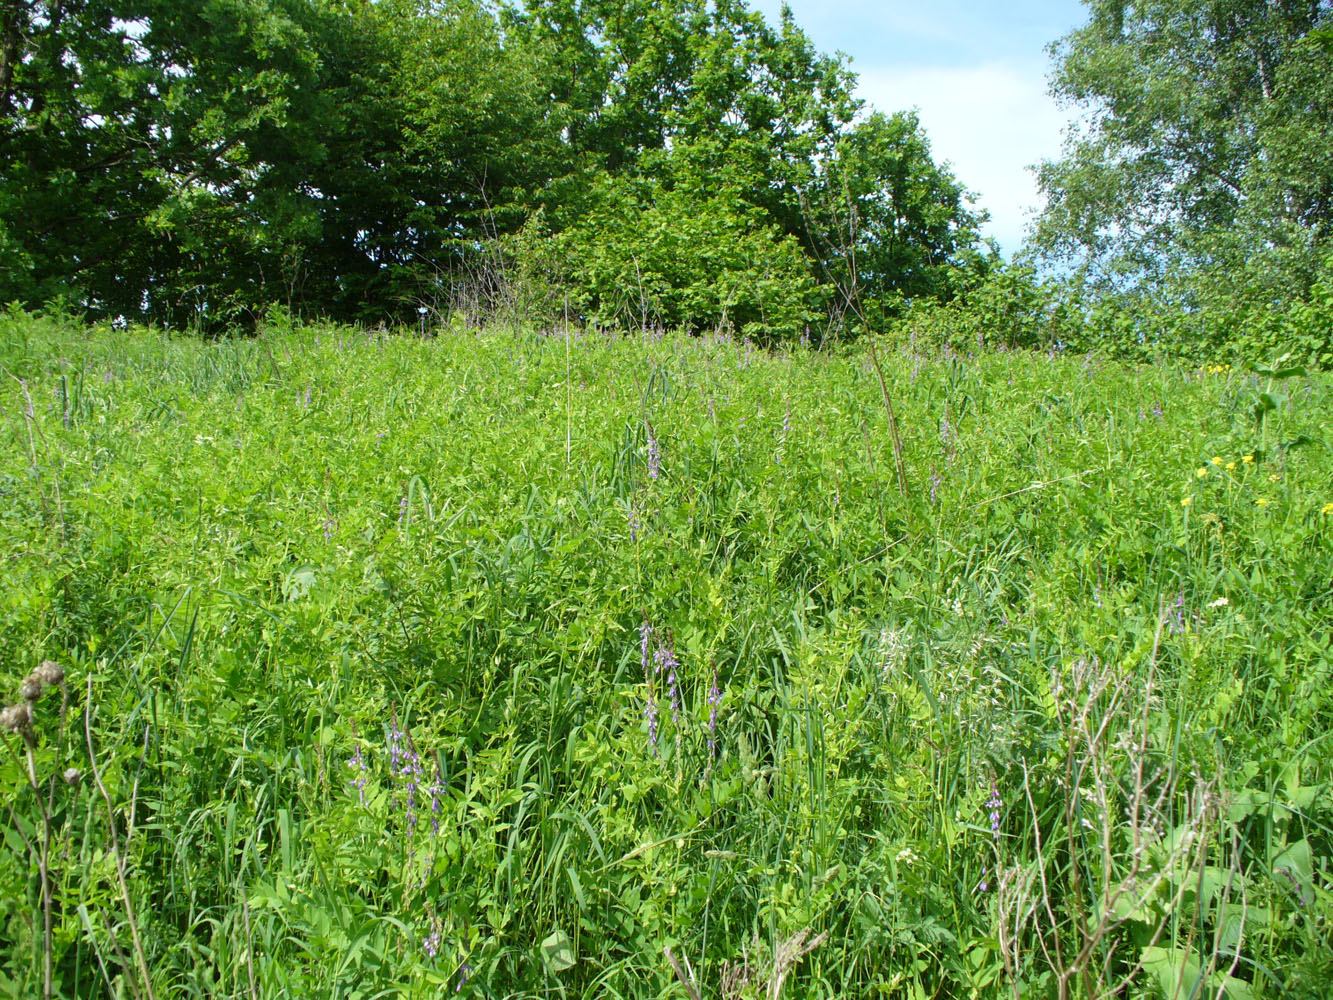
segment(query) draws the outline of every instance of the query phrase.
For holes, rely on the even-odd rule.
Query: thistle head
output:
[[[63,684],[65,679],[65,671],[59,664],[51,660],[45,660],[37,667],[30,676],[46,686],[54,687]]]
[[[0,730],[17,734],[29,740],[32,736],[32,713],[30,703],[26,700],[0,710]]]

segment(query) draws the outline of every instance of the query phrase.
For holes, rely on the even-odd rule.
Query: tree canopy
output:
[[[1089,22],[1054,44],[1053,93],[1083,110],[1083,123],[1072,132],[1063,158],[1043,164],[1038,177],[1049,202],[1034,231],[1034,246],[1049,261],[1076,269],[1093,281],[1113,284],[1161,274],[1176,266],[1194,267],[1259,251],[1293,250],[1303,261],[1317,262],[1328,250],[1333,207],[1333,7],[1327,0],[1088,0]]]
[[[496,6],[477,0],[3,0],[0,4],[0,300],[37,304],[57,296],[88,315],[218,327],[252,318],[274,303],[343,320],[394,320],[449,295],[456,280],[490,261],[496,239],[524,235],[514,246],[556,248],[565,265],[553,277],[590,318],[619,315],[629,271],[639,274],[636,302],[659,322],[697,327],[729,322],[791,335],[849,297],[884,302],[950,294],[942,269],[984,259],[977,222],[960,184],[936,162],[914,117],[865,115],[845,61],[818,53],[787,11],[774,25],[739,0],[534,0]]]

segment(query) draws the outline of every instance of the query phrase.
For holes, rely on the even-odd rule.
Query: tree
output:
[[[835,304],[870,323],[917,299],[948,300],[983,269],[996,252],[984,246],[978,228],[986,217],[969,209],[966,191],[949,170],[933,161],[928,140],[913,113],[873,114],[845,130],[816,178],[803,192],[806,232],[823,277],[839,291]]]
[[[847,272],[852,257],[841,236],[851,232],[864,291],[876,295],[948,295],[946,273],[976,243],[975,225],[954,179],[934,165],[914,119],[865,117],[843,59],[820,55],[786,10],[776,26],[735,0],[379,0],[0,0],[0,300],[36,305],[57,297],[90,315],[213,328],[252,322],[271,305],[352,321],[401,320],[423,301],[447,298],[457,277],[492,259],[491,240],[520,232],[535,217],[568,254],[589,253],[573,296],[604,317],[627,268],[654,258],[661,316],[691,327],[728,321],[755,332],[767,322],[792,336]]]
[[[1258,251],[1296,249],[1308,285],[1328,244],[1333,196],[1333,153],[1327,123],[1333,119],[1333,64],[1326,41],[1333,8],[1327,0],[1088,0],[1090,21],[1051,47],[1057,63],[1052,83],[1054,94],[1085,110],[1084,123],[1071,131],[1063,158],[1040,166],[1038,181],[1049,202],[1035,228],[1032,245],[1041,257],[1101,287],[1116,287],[1182,270],[1191,272]]]
[[[668,323],[706,329],[726,319],[753,336],[767,323],[778,338],[798,335],[814,318],[814,303],[836,305],[834,320],[846,319],[850,301],[871,322],[910,297],[951,296],[956,284],[948,275],[979,252],[978,218],[969,210],[961,184],[934,161],[915,117],[868,115],[853,94],[855,78],[841,59],[821,56],[786,9],[775,26],[737,0],[632,0],[530,0],[508,15],[511,34],[536,53],[547,74],[545,89],[556,97],[573,184],[553,184],[541,199],[543,224],[555,232],[565,258],[588,256],[584,266],[565,268],[575,298],[601,317],[645,311]]]

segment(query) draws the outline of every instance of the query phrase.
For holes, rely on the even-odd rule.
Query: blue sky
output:
[[[1009,253],[1021,243],[1028,215],[1040,204],[1028,165],[1059,154],[1062,129],[1072,113],[1058,107],[1046,93],[1049,62],[1044,46],[1085,21],[1085,12],[1078,0],[1017,0],[988,2],[875,0],[788,0],[796,19],[822,51],[846,53],[860,77],[859,95],[880,111],[917,108],[937,159],[945,160],[993,218],[987,229]],[[782,0],[751,0],[751,6],[776,19]]]

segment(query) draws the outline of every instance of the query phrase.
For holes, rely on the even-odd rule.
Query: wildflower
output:
[[[399,729],[395,714],[391,719],[388,741],[389,757],[389,769],[391,777],[399,774],[405,757],[403,749],[404,733]]]
[[[998,841],[1000,836],[1000,827],[1002,800],[1000,798],[996,784],[992,782],[991,794],[986,804],[989,811],[990,826],[993,839]]]
[[[438,927],[432,927],[431,932],[423,939],[422,946],[424,951],[428,958],[434,959],[438,953],[441,942],[441,935]]]
[[[1201,479],[1207,477],[1208,473],[1208,470],[1206,466],[1200,466],[1195,473],[1196,477]]]
[[[1215,456],[1211,459],[1211,463],[1215,466],[1222,466],[1224,463],[1224,459],[1220,456]]]
[[[1254,456],[1252,453],[1250,454],[1243,455],[1241,460],[1243,464],[1249,465],[1254,463]]]
[[[648,443],[647,466],[649,478],[655,480],[659,479],[660,471],[660,448],[651,424],[647,424]]]
[[[1271,505],[1271,500],[1267,498],[1261,497],[1255,500],[1255,505],[1261,508],[1265,508]]]
[[[712,680],[707,699],[710,709],[708,725],[708,737],[707,742],[711,761],[716,759],[716,737],[718,718],[718,710],[722,697],[718,682],[718,672],[714,663],[712,675]]]
[[[45,660],[29,675],[45,686],[54,687],[63,684],[65,677],[65,673],[62,667],[54,661]]]
[[[947,407],[941,418],[939,430],[939,438],[944,447],[947,464],[952,464],[955,458],[956,452],[955,444],[956,434],[949,419]]]
[[[1227,462],[1225,467],[1227,471],[1234,471],[1237,467],[1237,463],[1234,461]]]
[[[627,518],[631,541],[637,542],[639,532],[641,528],[641,523],[637,513],[632,506],[627,509]]]
[[[23,680],[20,686],[20,694],[23,700],[29,702],[36,701],[41,695],[43,691],[43,687],[40,682],[35,677],[29,676]]]
[[[1159,418],[1163,416],[1164,412],[1163,405],[1159,402],[1155,402],[1152,408],[1152,413],[1154,417]]]
[[[418,822],[417,807],[417,795],[419,786],[418,777],[422,773],[419,758],[409,739],[409,743],[401,773],[405,779],[405,805],[404,810],[409,839],[414,833]]]
[[[650,644],[653,632],[651,624],[645,619],[640,626],[641,650],[641,664],[646,676],[648,673],[650,662]]]
[[[79,783],[81,779],[81,773],[78,768],[70,767],[63,772],[62,777],[66,784],[70,785],[74,785]]]
[[[645,704],[644,715],[648,728],[650,746],[655,756],[658,751],[658,711],[651,681],[650,680]]]
[[[1184,594],[1179,592],[1172,607],[1166,616],[1168,627],[1171,634],[1179,635],[1185,631],[1184,604]]]
[[[1192,503],[1192,497],[1186,496],[1181,499],[1180,504],[1181,508],[1188,508]]]
[[[1321,510],[1322,515],[1329,515],[1333,514],[1333,503],[1326,503]]]
[[[983,864],[982,869],[982,877],[978,884],[977,891],[981,893],[985,893],[989,891],[988,872],[987,866]]]
[[[670,709],[673,723],[678,737],[681,730],[680,718],[681,702],[677,672],[679,667],[679,661],[668,643],[660,644],[655,656],[658,674],[665,674],[669,697]]]
[[[1280,475],[1276,473],[1271,473],[1269,476],[1269,481],[1275,483],[1280,481]]]
[[[1229,599],[1223,596],[1216,599],[1209,604],[1209,608],[1221,608],[1229,605]]]
[[[929,490],[930,502],[932,506],[937,505],[938,490],[943,480],[936,469],[932,468],[931,475],[929,481]]]
[[[358,790],[359,803],[363,806],[367,803],[365,790],[367,782],[366,773],[368,769],[362,754],[360,744],[355,747],[353,757],[347,761],[347,766],[356,772],[351,782]]]
[[[473,971],[471,966],[465,961],[460,968],[458,974],[458,981],[455,989],[455,993],[460,993],[469,980]]]
[[[30,734],[32,719],[31,707],[27,701],[23,701],[17,704],[9,706],[0,711],[0,730],[6,731],[26,736]]]

